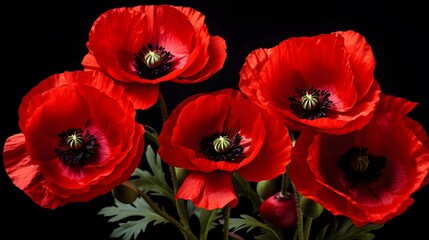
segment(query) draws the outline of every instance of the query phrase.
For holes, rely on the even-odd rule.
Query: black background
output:
[[[405,1],[381,3],[356,1],[344,1],[337,3],[330,1],[245,1],[239,4],[232,1],[205,1],[199,0],[177,1],[142,1],[107,0],[103,1],[55,1],[48,3],[37,1],[2,4],[2,78],[2,96],[1,151],[7,137],[19,132],[17,110],[23,96],[39,82],[52,74],[81,69],[81,61],[86,52],[86,43],[91,25],[99,15],[110,8],[143,4],[172,4],[192,7],[206,15],[206,23],[211,34],[221,36],[226,40],[228,55],[223,69],[206,81],[195,85],[162,85],[170,110],[185,97],[198,92],[207,92],[228,87],[237,88],[239,72],[246,56],[251,50],[261,47],[272,47],[287,38],[294,36],[310,36],[340,30],[353,30],[361,33],[372,47],[376,62],[375,75],[385,93],[405,98],[420,104],[408,115],[421,123],[427,132],[429,128],[427,85],[428,80],[428,46],[427,35],[429,17],[422,2]],[[98,211],[112,202],[109,194],[97,198],[87,203],[73,203],[55,210],[43,209],[36,205],[20,190],[14,186],[1,165],[0,178],[0,239],[21,239],[28,237],[39,239],[107,239],[114,225],[107,222],[106,218],[97,215]],[[376,232],[376,239],[424,239],[427,234],[429,207],[429,187],[425,187],[413,195],[415,202],[405,213],[386,223],[384,227]],[[158,109],[139,114],[143,121],[156,127],[160,119]],[[159,239],[168,234],[163,227],[152,227],[141,239]]]

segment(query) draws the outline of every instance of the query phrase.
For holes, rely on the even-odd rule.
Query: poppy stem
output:
[[[187,214],[186,207],[183,200],[181,199],[177,199],[175,200],[176,206],[176,208],[182,224],[187,231],[190,231],[190,228]],[[159,95],[158,99],[163,121],[164,122],[167,120],[169,115],[166,103],[162,93],[160,89],[159,91]],[[169,169],[171,174],[174,193],[175,194],[177,193],[178,189],[178,181],[176,172],[174,166],[169,165]]]
[[[187,228],[180,223],[166,212],[159,208],[157,204],[155,204],[149,196],[143,191],[138,191],[140,196],[142,197],[155,212],[170,222],[174,225],[180,230],[181,230],[185,237],[185,239],[198,240],[189,228]]]
[[[304,240],[303,222],[303,215],[301,210],[299,208],[298,215],[298,222],[296,230],[298,234],[296,235],[298,235],[298,239],[300,240]]]
[[[309,239],[310,232],[313,218],[307,217],[307,219],[304,230],[304,239],[307,240]]]
[[[185,228],[189,230],[190,228],[188,218],[186,211],[186,208],[183,200],[181,199],[176,199],[175,201],[178,214],[180,218],[181,222]],[[173,186],[174,194],[176,194],[178,190],[178,181],[176,172],[174,166],[169,165],[169,169],[171,174]]]
[[[281,195],[283,196],[287,196],[290,191],[290,187],[291,183],[288,172],[286,171],[282,176],[281,191]]]
[[[287,193],[293,192],[295,195],[295,190],[289,176],[288,170],[289,172],[289,166],[287,166],[286,169],[285,173],[282,176],[281,191],[281,195],[286,196],[289,194]],[[292,146],[294,146],[296,141],[296,136],[294,132],[293,131],[289,131],[289,134],[292,142]]]
[[[227,240],[229,239],[229,221],[231,208],[227,206],[226,206],[224,210],[224,238],[222,239]]]
[[[169,115],[167,107],[164,96],[163,95],[160,89],[159,91],[159,95],[158,100],[161,111],[161,113],[163,121],[164,122],[166,121]]]

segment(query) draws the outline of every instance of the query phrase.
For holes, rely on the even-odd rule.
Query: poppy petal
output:
[[[176,198],[190,200],[198,207],[204,209],[211,210],[225,207],[227,205],[233,208],[238,203],[238,199],[234,191],[234,188],[232,182],[232,174],[228,172],[223,172],[201,173],[193,171],[190,171],[187,175],[176,196]]]

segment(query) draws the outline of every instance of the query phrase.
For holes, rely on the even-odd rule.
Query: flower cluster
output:
[[[206,239],[211,235],[225,239],[242,239],[250,233],[257,239],[286,239],[289,235],[298,240],[373,239],[373,232],[391,219],[402,214],[413,202],[411,195],[429,183],[429,138],[421,124],[407,116],[419,103],[381,92],[380,83],[374,78],[375,60],[371,47],[362,35],[352,30],[331,32],[313,36],[287,38],[271,48],[254,48],[243,61],[237,87],[189,96],[169,113],[160,85],[166,82],[177,84],[196,84],[208,79],[224,67],[227,56],[227,42],[220,36],[210,35],[203,13],[189,7],[166,5],[161,4],[114,8],[103,13],[95,20],[88,35],[87,52],[81,62],[83,70],[65,71],[44,79],[24,96],[18,110],[20,132],[9,137],[4,144],[3,158],[6,171],[13,183],[41,207],[54,209],[76,202],[88,202],[101,195],[111,194],[115,204],[101,209],[100,214],[119,224],[110,237],[135,239],[145,232],[149,224],[171,224],[181,232],[184,239]],[[136,112],[156,107],[157,102],[161,112],[162,129],[157,129],[147,122],[136,121]],[[331,216],[334,224],[312,229],[312,221],[323,214]],[[244,203],[249,203],[249,210],[235,215],[234,209]]]

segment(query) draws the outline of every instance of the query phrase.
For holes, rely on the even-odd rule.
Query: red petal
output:
[[[418,103],[414,102],[412,102],[403,98],[390,95],[387,95],[381,92],[380,97],[380,102],[377,106],[377,112],[395,112],[395,114],[402,115],[404,116],[410,112],[416,107]]]
[[[263,104],[265,101],[259,100],[260,92],[259,74],[264,65],[268,60],[271,53],[271,49],[264,49],[260,48],[252,51],[246,58],[244,63],[240,71],[240,77],[239,86],[240,90],[244,93],[257,104]]]
[[[204,67],[198,70],[198,72],[194,72],[195,75],[189,76],[185,76],[186,72],[179,77],[180,78],[172,81],[179,83],[197,83],[207,79],[222,68],[224,64],[227,55],[226,50],[226,43],[224,39],[220,37],[216,36],[210,38],[210,43],[208,47],[208,56],[205,57],[209,59],[208,60]],[[205,61],[200,61],[203,62]]]
[[[311,38],[302,44],[298,52],[299,56],[300,70],[307,87],[314,87],[321,90],[327,90],[332,94],[329,98],[335,105],[329,110],[341,112],[344,112],[353,107],[357,100],[357,94],[354,83],[356,80],[350,67],[348,62],[349,54],[345,51],[343,38],[336,37],[334,34],[324,35]]]
[[[177,198],[189,200],[193,202],[195,206],[208,210],[211,210],[225,207],[227,205],[230,207],[234,207],[238,204],[238,199],[235,193],[232,181],[232,173],[226,172],[220,172],[204,173],[189,171],[176,196]]]
[[[341,31],[337,32],[344,38],[344,45],[350,57],[349,57],[348,61],[356,79],[354,82],[358,95],[358,100],[359,100],[366,95],[374,79],[375,59],[373,55],[372,50],[369,44],[368,44],[363,36],[356,32],[348,30],[350,31]]]
[[[144,110],[149,108],[155,104],[158,99],[159,88],[158,84],[153,84],[133,83],[128,83],[124,84],[118,84],[123,87],[130,100],[134,104],[134,108],[137,109]]]
[[[134,61],[134,54],[145,44],[147,44],[146,40],[147,36],[152,36],[148,30],[148,21],[145,14],[130,8],[115,8],[107,11],[99,16],[99,17],[94,23],[90,31],[88,44],[97,63],[107,74],[117,80],[129,82],[132,81],[142,81],[136,74],[132,65]]]
[[[255,158],[248,164],[239,169],[238,171],[246,180],[255,182],[267,179],[273,179],[286,171],[286,167],[292,159],[290,158],[292,145],[288,130],[281,122],[269,115],[263,114],[264,122],[267,136],[256,158]]]
[[[265,105],[270,105],[270,109],[272,107],[288,111],[290,111],[288,97],[296,95],[295,90],[304,87],[309,87],[302,77],[297,60],[299,55],[299,47],[305,42],[303,38],[292,38],[282,42],[277,46],[272,49],[269,58],[264,65],[260,72],[260,79],[254,79],[260,83],[260,96],[257,98]]]

